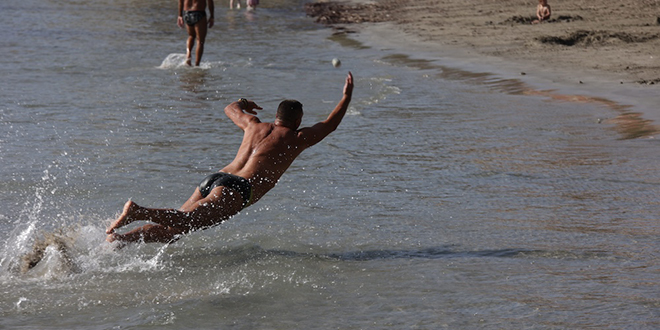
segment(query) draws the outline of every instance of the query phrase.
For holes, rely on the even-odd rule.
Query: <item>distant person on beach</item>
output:
[[[250,10],[256,10],[256,9],[259,4],[259,0],[246,0],[247,9]],[[230,9],[233,9],[234,7],[234,3],[236,3],[236,8],[239,9],[241,8],[240,0],[230,0],[230,6],[229,4]]]
[[[195,65],[199,67],[204,50],[204,45],[207,32],[207,24],[210,29],[214,24],[214,5],[213,0],[179,0],[178,5],[178,14],[177,23],[180,28],[183,28],[185,24],[188,34],[186,60],[186,64],[190,66],[191,64],[192,51],[196,43],[197,48],[196,51]],[[207,2],[209,7],[210,16],[207,21],[206,12]]]
[[[536,24],[541,23],[549,19],[551,15],[551,9],[547,2],[547,0],[539,0],[539,4],[537,5],[537,9],[536,13],[537,19],[532,22],[532,24]]]
[[[256,9],[259,4],[259,0],[248,0],[246,1],[247,9],[250,10],[256,10]]]
[[[294,100],[285,100],[280,103],[273,123],[261,122],[255,110],[263,109],[254,102],[243,98],[226,106],[225,113],[236,125],[244,131],[243,139],[235,158],[229,165],[203,179],[190,198],[178,209],[159,209],[142,207],[131,201],[126,202],[122,213],[107,229],[107,242],[172,242],[182,235],[198,229],[205,229],[221,223],[247,207],[255,203],[274,187],[280,178],[293,162],[305,149],[314,145],[322,140],[337,128],[345,115],[352,97],[353,77],[350,71],[346,77],[342,98],[326,119],[312,126],[299,129],[303,114],[302,104]],[[119,235],[115,230],[136,221],[142,220],[153,222]]]

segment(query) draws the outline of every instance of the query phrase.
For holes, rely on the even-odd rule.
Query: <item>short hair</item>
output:
[[[294,123],[303,116],[303,104],[296,100],[284,100],[279,104],[276,115],[276,119],[278,119],[284,122]]]

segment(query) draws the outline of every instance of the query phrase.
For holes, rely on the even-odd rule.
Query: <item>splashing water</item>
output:
[[[184,54],[172,53],[174,54],[170,54],[166,57],[158,68],[163,69],[169,69],[185,67],[187,66],[186,62],[186,58],[185,54]]]
[[[155,269],[159,267],[164,250],[162,246],[156,254],[123,255],[115,250],[115,245],[105,242],[105,232],[101,224],[107,223],[110,219],[102,219],[90,213],[83,215],[74,215],[61,210],[68,206],[67,199],[72,198],[56,191],[59,189],[53,187],[59,184],[56,176],[46,169],[38,185],[34,189],[34,193],[27,198],[13,225],[13,227],[0,250],[0,283],[17,283],[27,280],[40,281],[63,280],[77,274],[95,272]]]
[[[167,56],[158,67],[160,69],[175,69],[186,68],[195,69],[190,66],[186,64],[186,55],[178,53],[172,53]],[[223,65],[223,61],[202,61],[199,66],[194,68],[201,69],[206,70],[219,67]]]

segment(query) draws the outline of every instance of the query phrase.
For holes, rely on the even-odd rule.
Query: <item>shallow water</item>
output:
[[[0,327],[46,329],[170,328],[307,329],[447,328],[454,329],[545,329],[549,328],[652,329],[660,327],[659,224],[657,140],[649,138],[629,139],[614,122],[627,107],[604,102],[576,103],[526,91],[525,85],[485,73],[460,71],[395,50],[383,50],[365,46],[349,35],[337,36],[305,17],[297,0],[265,1],[255,14],[226,10],[226,4],[216,4],[217,25],[209,33],[202,69],[189,69],[178,65],[186,35],[175,26],[175,4],[158,1],[10,1],[0,4],[9,33],[0,39],[3,101],[0,107],[0,224],[2,241],[0,263]],[[189,235],[173,245],[137,245],[116,251],[104,242],[104,230],[128,198],[152,207],[179,207],[202,177],[232,160],[242,135],[222,112],[225,105],[241,97],[253,99],[265,109],[259,117],[269,121],[282,98],[298,98],[305,106],[304,126],[323,119],[339,100],[347,70],[356,76],[355,98],[340,128],[322,143],[302,154],[275,189],[258,203],[216,228]],[[44,235],[59,237],[66,251],[50,243],[37,267],[22,273],[22,259]],[[343,60],[338,70],[330,63],[334,56]]]

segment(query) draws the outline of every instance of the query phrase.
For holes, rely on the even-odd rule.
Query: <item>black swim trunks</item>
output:
[[[183,17],[184,22],[189,26],[193,26],[198,23],[201,19],[206,17],[206,12],[204,11],[185,11]]]
[[[223,186],[238,191],[241,195],[243,199],[243,208],[247,207],[251,203],[252,195],[252,187],[247,179],[231,174],[221,172],[217,172],[207,176],[202,181],[199,186],[199,190],[204,198],[207,197],[214,188]]]

